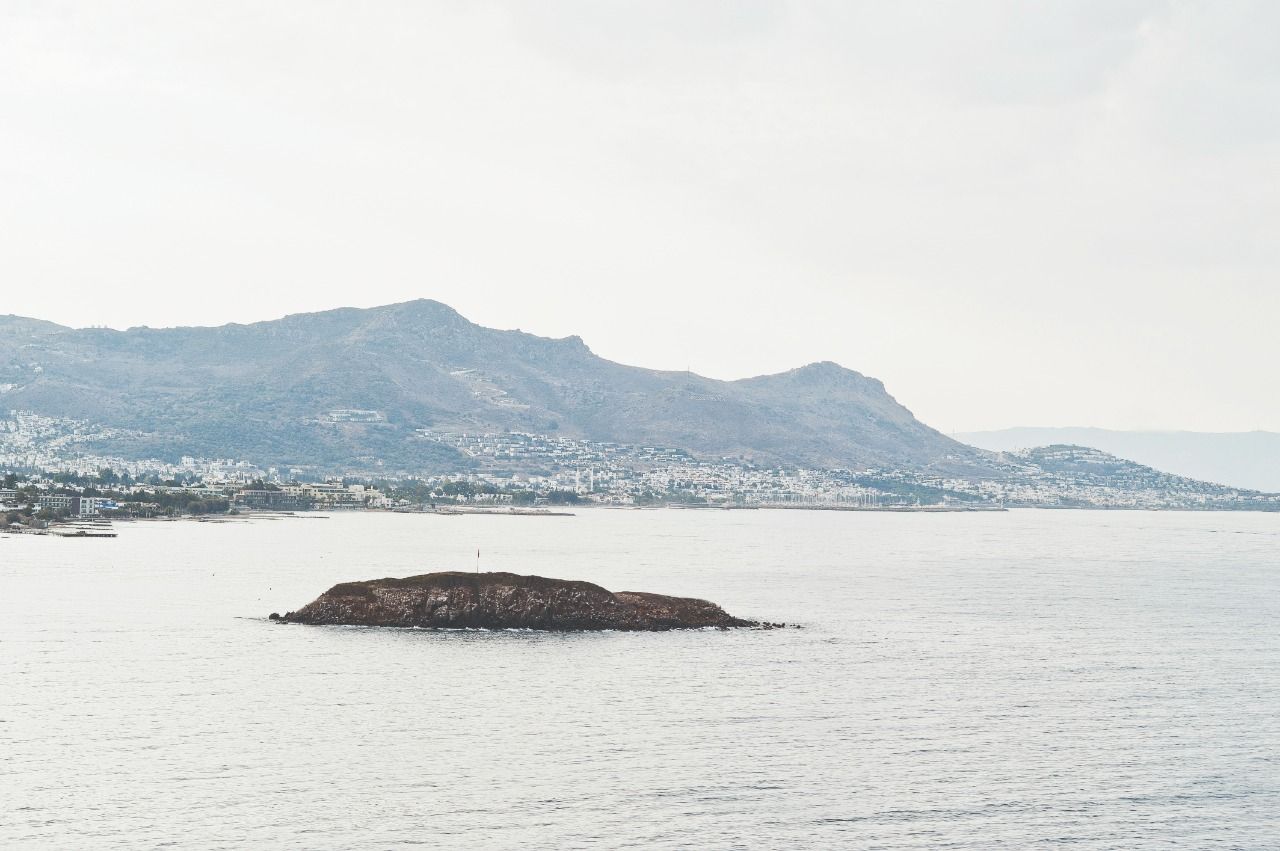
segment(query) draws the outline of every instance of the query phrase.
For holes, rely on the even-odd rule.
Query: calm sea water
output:
[[[572,518],[444,517],[365,514],[228,524],[131,523],[112,541],[0,536],[0,847],[7,848],[726,848],[1280,848],[1280,515],[1041,512],[963,515],[587,510]],[[458,633],[271,625],[263,616],[301,606],[337,581],[473,567],[477,547],[485,568],[587,579],[611,588],[710,597],[736,615],[804,623],[804,630],[619,634]]]

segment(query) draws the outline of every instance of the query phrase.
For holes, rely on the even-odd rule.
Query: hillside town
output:
[[[408,511],[543,510],[554,506],[796,508],[835,510],[990,510],[1012,507],[1186,510],[1280,510],[1280,496],[1185,480],[1082,447],[1054,447],[1001,456],[1007,474],[999,478],[970,479],[899,470],[828,470],[758,466],[742,459],[704,459],[673,448],[629,445],[519,432],[472,434],[423,431],[420,438],[448,445],[467,458],[467,469],[436,475],[385,477],[359,470],[335,476],[312,468],[262,467],[246,460],[183,457],[174,462],[119,458],[86,451],[104,431],[84,422],[13,412],[0,422],[0,516],[6,529],[37,529],[71,519],[109,518],[204,517],[240,513],[356,510]]]

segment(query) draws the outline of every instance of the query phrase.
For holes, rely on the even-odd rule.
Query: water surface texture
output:
[[[938,515],[764,511],[595,511],[568,518],[396,516],[365,513],[245,523],[124,523],[113,541],[0,536],[0,847],[9,848],[655,848],[1263,848],[1280,846],[1280,515],[1044,512]],[[271,625],[264,615],[298,607],[338,581],[474,567],[477,548],[484,568],[596,581],[608,588],[708,597],[738,616],[804,623],[804,630],[593,634],[471,633]]]

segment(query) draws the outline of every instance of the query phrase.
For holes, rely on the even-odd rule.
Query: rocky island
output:
[[[403,578],[390,578],[338,584],[298,611],[271,615],[272,620],[284,623],[440,628],[532,629],[558,631],[597,630],[652,631],[714,627],[721,628],[759,626],[756,622],[734,618],[712,602],[640,592],[611,592],[593,583],[498,572],[479,573],[441,572]]]

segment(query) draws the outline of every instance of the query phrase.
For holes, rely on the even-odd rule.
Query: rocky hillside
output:
[[[999,461],[1009,465],[1008,474],[1000,484],[993,484],[1002,499],[1013,505],[1182,509],[1244,509],[1274,511],[1280,508],[1276,495],[1210,483],[1171,474],[1091,448],[1077,445],[1051,445],[1002,454]]]
[[[824,467],[877,467],[958,472],[987,470],[989,457],[924,425],[889,395],[879,381],[831,363],[818,363],[780,374],[731,382],[622,365],[598,357],[578,338],[553,339],[477,326],[439,302],[424,300],[370,309],[341,309],[246,325],[199,328],[72,329],[22,317],[0,317],[0,408],[85,420],[122,431],[94,449],[128,457],[237,457],[263,464],[420,471],[456,470],[468,463],[454,448],[422,438],[419,431],[498,432],[513,430],[684,449],[699,455]]]
[[[1058,444],[1070,444],[1087,446],[1161,470],[1194,479],[1265,491],[1280,492],[1280,433],[1262,431],[1227,433],[1172,431],[1121,431],[1096,428],[1064,428],[1021,427],[994,431],[951,435],[964,443],[992,451],[1001,452]]]

